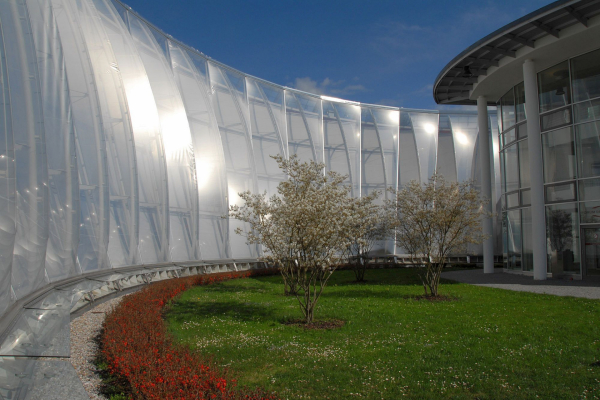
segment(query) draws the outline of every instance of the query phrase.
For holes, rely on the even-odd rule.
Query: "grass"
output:
[[[283,287],[279,276],[227,281],[210,286],[195,287],[183,294],[168,312],[167,321],[171,333],[194,350],[213,355],[218,362],[229,367],[241,386],[260,387],[290,399],[398,399],[403,397],[422,399],[569,399],[600,398],[600,366],[595,365],[600,359],[600,301],[517,292],[445,282],[439,292],[456,300],[436,302],[415,298],[424,292],[414,269],[380,269],[367,271],[365,284],[355,284],[352,271],[335,271],[318,305],[316,319],[342,319],[347,324],[336,330],[307,330],[281,323],[301,316],[296,299],[283,296]]]

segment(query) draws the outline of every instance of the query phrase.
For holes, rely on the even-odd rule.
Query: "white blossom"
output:
[[[245,202],[242,206],[230,206],[230,217],[248,223],[251,228],[246,236],[249,244],[260,243],[265,249],[265,260],[279,266],[284,280],[286,291],[296,295],[305,318],[306,323],[312,322],[315,306],[329,278],[337,265],[342,262],[353,239],[357,235],[351,233],[360,223],[360,216],[355,212],[354,201],[349,195],[349,187],[341,185],[346,177],[334,172],[323,173],[325,165],[314,161],[302,163],[293,155],[288,161],[280,155],[274,158],[288,179],[280,183],[277,188],[278,194],[268,198],[266,194],[239,193],[240,198]]]
[[[390,213],[390,217],[393,222],[396,243],[410,254],[414,264],[424,264],[425,269],[421,276],[426,295],[437,296],[440,275],[449,255],[467,252],[467,244],[479,244],[486,238],[481,229],[481,219],[492,217],[485,210],[484,206],[489,200],[481,198],[479,192],[473,188],[473,182],[447,182],[441,174],[434,174],[426,185],[412,180],[401,191],[395,192],[396,196],[392,201],[387,201],[386,206]]]

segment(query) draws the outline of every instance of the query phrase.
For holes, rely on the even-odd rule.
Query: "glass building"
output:
[[[278,154],[323,162],[327,169],[345,174],[353,196],[359,197],[376,190],[397,189],[410,180],[425,182],[437,169],[452,181],[474,180],[487,198],[496,217],[482,221],[490,239],[470,253],[483,256],[485,272],[492,272],[495,256],[503,259],[507,270],[534,275],[535,279],[571,274],[577,277],[598,274],[600,263],[600,137],[600,6],[594,1],[558,1],[498,30],[461,53],[439,74],[434,86],[434,98],[442,104],[478,104],[478,112],[417,110],[365,104],[298,91],[248,75],[212,59],[167,35],[117,0],[5,0],[0,2],[0,245],[0,398],[25,398],[33,391],[78,386],[46,384],[51,378],[78,381],[69,363],[36,360],[41,356],[69,357],[69,312],[107,294],[149,282],[184,275],[255,267],[263,250],[233,233],[236,228],[248,229],[240,221],[224,218],[230,205],[239,204],[241,191],[274,193],[278,183],[285,179],[270,156]],[[391,240],[378,247],[377,255],[402,254]],[[85,398],[85,394],[70,393],[62,398]]]
[[[434,86],[434,98],[440,104],[477,104],[480,117],[479,130],[487,122],[488,106],[496,106],[498,118],[498,140],[501,178],[499,211],[504,266],[505,270],[534,275],[535,279],[566,276],[578,279],[600,275],[600,74],[600,6],[599,2],[586,0],[573,2],[557,1],[506,26],[475,43],[450,62],[439,75]],[[484,245],[485,272],[494,272],[490,260],[494,253],[493,247]],[[487,171],[483,170],[482,182],[487,182]]]

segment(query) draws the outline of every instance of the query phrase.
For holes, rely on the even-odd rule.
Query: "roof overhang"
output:
[[[448,63],[436,79],[433,89],[434,100],[439,104],[474,105],[478,96],[485,96],[489,105],[494,105],[501,96],[511,87],[522,81],[522,64],[527,59],[534,59],[537,71],[542,70],[569,58],[595,49],[600,48],[600,0],[560,0],[527,15],[513,22],[485,37],[468,48]],[[465,73],[465,69],[468,65],[472,77]]]

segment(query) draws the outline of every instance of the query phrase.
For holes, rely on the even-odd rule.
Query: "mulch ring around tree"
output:
[[[345,321],[341,320],[334,319],[322,320],[317,320],[307,324],[301,319],[291,319],[283,322],[284,325],[300,327],[306,330],[328,330],[340,328],[345,325]]]

